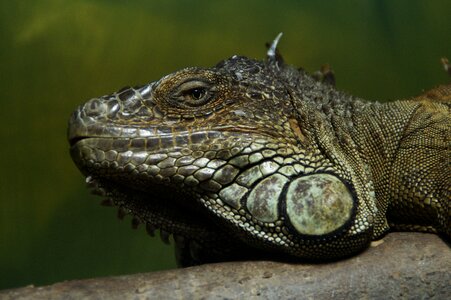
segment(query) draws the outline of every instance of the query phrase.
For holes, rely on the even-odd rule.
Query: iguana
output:
[[[372,240],[378,239],[390,230],[409,230],[438,233],[450,238],[451,159],[451,85],[440,86],[415,98],[388,103],[370,102],[336,90],[327,67],[319,81],[304,71],[285,64],[276,48],[280,34],[268,49],[266,62],[234,55],[211,68],[186,68],[143,86],[125,88],[113,94],[92,99],[77,109],[70,118],[68,133],[71,156],[93,190],[106,198],[104,204],[119,207],[118,216],[132,215],[132,224],[135,228],[143,222],[150,236],[159,228],[163,240],[167,242],[172,234],[175,244],[177,262],[182,266],[226,260],[263,258],[297,258],[311,260],[330,260],[352,255],[366,248]]]

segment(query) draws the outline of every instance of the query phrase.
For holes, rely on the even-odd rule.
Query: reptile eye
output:
[[[194,100],[199,100],[203,98],[206,94],[206,90],[203,88],[194,88],[188,91],[187,91],[186,95],[191,97]]]
[[[200,106],[205,104],[211,100],[214,94],[215,89],[210,83],[197,79],[189,81],[183,83],[179,86],[174,94],[173,99],[180,105],[184,106],[195,107]]]

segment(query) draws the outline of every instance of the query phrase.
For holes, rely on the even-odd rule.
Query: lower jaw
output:
[[[154,237],[156,231],[160,231],[160,239],[167,244],[174,243],[175,247],[177,264],[181,266],[188,266],[214,262],[248,259],[257,255],[258,249],[253,249],[225,231],[219,229],[219,225],[209,221],[209,216],[191,207],[185,203],[194,203],[195,200],[175,191],[168,192],[168,187],[155,185],[155,190],[148,188],[147,192],[136,190],[121,186],[113,182],[98,179],[88,176],[87,183],[93,193],[105,197],[104,205],[118,207],[118,218],[123,219],[127,216],[131,215],[131,226],[135,229],[142,225],[146,228],[147,234]]]

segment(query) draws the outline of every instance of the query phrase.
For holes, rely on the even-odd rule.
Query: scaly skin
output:
[[[181,266],[215,261],[267,257],[295,257],[307,259],[334,259],[354,254],[391,229],[437,232],[450,238],[451,152],[451,85],[443,86],[415,98],[385,104],[370,102],[339,92],[330,84],[313,79],[304,72],[284,64],[273,43],[265,62],[234,56],[209,69],[187,68],[141,87],[127,88],[108,96],[92,99],[77,109],[71,117],[68,134],[73,158],[95,192],[108,198],[106,202],[119,207],[119,216],[133,214],[133,227],[145,222],[149,234],[159,228],[164,241],[173,233],[176,246],[177,260]]]

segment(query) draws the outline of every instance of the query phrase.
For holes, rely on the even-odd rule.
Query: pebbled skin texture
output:
[[[280,55],[273,51],[265,62],[234,55],[209,69],[187,68],[140,87],[125,88],[113,94],[92,99],[78,108],[71,116],[68,132],[71,156],[93,190],[108,199],[103,203],[119,207],[118,217],[131,214],[134,228],[144,222],[149,235],[159,228],[165,242],[173,235],[178,263],[183,266],[224,260],[286,257],[319,260],[337,259],[357,253],[391,229],[435,232],[450,238],[451,160],[451,85],[441,86],[415,98],[387,103],[369,102],[336,90],[331,83],[330,73],[319,79],[284,63]]]

